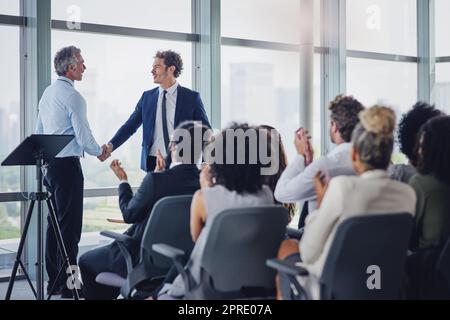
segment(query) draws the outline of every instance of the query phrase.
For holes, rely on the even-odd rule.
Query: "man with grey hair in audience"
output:
[[[87,118],[87,107],[85,99],[74,87],[74,81],[81,81],[86,68],[80,49],[73,46],[69,46],[61,49],[55,54],[54,63],[55,70],[59,78],[44,91],[39,104],[39,110],[36,129],[36,134],[69,135],[76,136],[53,160],[45,164],[46,168],[44,179],[44,184],[52,196],[51,200],[55,209],[65,247],[71,265],[77,265],[78,244],[80,240],[82,227],[83,197],[84,180],[79,157],[84,157],[84,152],[97,157],[101,159],[105,152],[106,146],[100,147],[93,136]],[[58,279],[58,273],[63,265],[63,261],[57,247],[57,242],[48,217],[46,245],[46,267],[49,279],[47,291],[53,288],[53,294],[61,294],[63,298],[72,298],[72,292],[67,286],[66,270],[62,270],[61,274]]]

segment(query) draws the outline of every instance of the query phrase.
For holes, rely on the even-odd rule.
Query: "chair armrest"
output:
[[[106,237],[111,238],[119,242],[125,243],[126,242],[133,241],[133,238],[125,234],[118,233],[110,231],[101,231],[100,234]]]
[[[304,228],[298,229],[291,228],[287,228],[286,230],[286,234],[287,234],[289,238],[297,239],[300,240],[302,238],[304,230]]]
[[[306,276],[309,274],[308,270],[291,262],[281,260],[277,259],[269,259],[267,260],[266,261],[266,265],[271,268],[283,273],[290,275],[297,276]]]
[[[179,249],[166,244],[160,243],[158,244],[154,244],[152,245],[152,249],[156,252],[157,252],[164,256],[172,259],[175,260],[185,256],[185,253],[181,250]]]
[[[104,236],[115,240],[126,262],[127,270],[128,275],[132,270],[133,268],[133,260],[131,254],[125,244],[129,244],[135,241],[134,240],[133,238],[125,234],[122,234],[110,231],[101,231],[100,234]]]
[[[183,251],[179,249],[163,243],[162,243],[152,245],[152,250],[162,255],[171,259],[182,278],[185,286],[186,292],[191,290],[194,286],[194,282],[192,278],[188,274],[184,268],[183,263],[183,259],[185,255]]]
[[[107,218],[106,220],[109,222],[114,223],[126,224],[125,223],[123,219],[121,219]]]

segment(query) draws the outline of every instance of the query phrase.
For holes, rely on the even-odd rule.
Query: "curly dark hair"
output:
[[[183,62],[181,57],[180,54],[171,50],[166,50],[168,51],[158,51],[155,56],[154,58],[164,59],[164,64],[165,64],[167,68],[173,66],[175,67],[174,76],[176,78],[180,75],[183,69]]]
[[[356,99],[352,96],[338,95],[334,100],[330,102],[329,109],[331,113],[330,117],[336,124],[343,140],[350,143],[353,130],[359,122],[358,113],[364,109],[363,105]]]
[[[450,184],[450,116],[439,116],[431,119],[425,124],[423,125],[418,137],[420,137],[416,146],[417,154],[417,160],[416,167],[419,173],[432,175],[449,186]]]
[[[259,157],[259,136],[254,128],[245,123],[241,124],[235,123],[223,130],[210,142],[215,145],[216,149],[220,149],[220,144],[223,150],[221,156],[216,151],[215,158],[215,162],[210,165],[210,171],[211,177],[216,184],[225,186],[228,190],[240,193],[255,193],[262,189],[263,181],[261,174],[261,170],[262,166]],[[239,163],[238,159],[242,154],[238,155],[238,149],[245,152],[244,163]],[[236,134],[244,133],[245,141],[238,141]],[[256,161],[251,161],[253,155],[249,152],[256,152]],[[238,145],[243,142],[239,149]],[[231,159],[233,163],[229,163]],[[234,154],[230,155],[231,151]]]
[[[424,102],[417,102],[410,110],[403,115],[399,123],[397,135],[398,135],[398,141],[401,152],[406,155],[413,166],[416,161],[415,146],[417,142],[418,134],[422,126],[430,119],[444,114],[440,110],[436,109],[434,105],[430,105]]]

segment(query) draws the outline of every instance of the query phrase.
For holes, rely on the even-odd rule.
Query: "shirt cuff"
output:
[[[128,180],[120,180],[119,185],[119,186],[124,183],[125,183],[129,184]]]

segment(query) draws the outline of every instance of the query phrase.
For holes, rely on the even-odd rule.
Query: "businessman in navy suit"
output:
[[[156,157],[161,154],[163,158],[170,154],[167,150],[169,142],[169,138],[175,128],[184,121],[193,120],[200,121],[210,129],[210,125],[202,102],[199,93],[179,85],[176,80],[183,69],[183,63],[179,54],[171,50],[166,51],[159,51],[155,54],[152,72],[154,83],[159,84],[157,88],[144,92],[137,105],[134,111],[125,123],[117,132],[107,145],[107,151],[103,156],[103,160],[109,157],[111,153],[118,148],[133,135],[140,126],[143,125],[143,137],[141,157],[141,169],[145,171],[153,171],[156,165]]]

